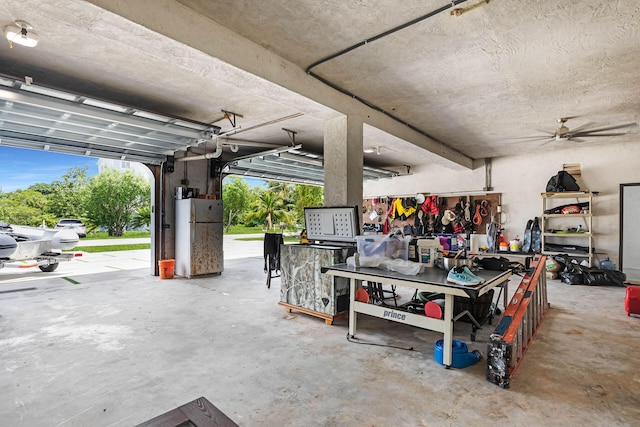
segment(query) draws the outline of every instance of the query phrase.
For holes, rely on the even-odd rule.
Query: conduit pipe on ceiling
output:
[[[343,55],[367,44],[385,37],[429,18],[456,6],[468,0],[452,0],[451,2],[426,14],[377,35],[369,39],[366,39],[361,42],[346,48],[338,52],[313,63],[306,68],[306,73],[332,88],[356,100],[370,108],[383,114],[430,139],[445,145],[444,142],[434,137],[394,115],[390,114],[380,107],[365,100],[343,88],[312,72],[311,70],[319,65]],[[458,151],[446,146],[454,151]]]
[[[374,41],[381,39],[396,32],[418,23],[453,7],[468,0],[452,0],[450,3],[435,10],[384,32],[374,36],[372,38],[366,39],[361,42],[346,48],[338,52],[313,63],[305,70],[308,74],[312,74],[310,70],[323,63],[336,58]]]
[[[185,161],[204,160],[208,159],[217,158],[222,155],[222,147],[218,141],[216,141],[216,148],[215,152],[207,153],[201,155],[191,156],[187,156],[180,158],[175,159],[176,162],[180,161],[181,162]]]

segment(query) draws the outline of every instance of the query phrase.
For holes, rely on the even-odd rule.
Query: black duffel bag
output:
[[[498,258],[494,257],[487,257],[480,259],[476,259],[477,264],[484,269],[488,270],[501,271],[506,271],[510,269],[510,262],[507,258],[503,257]]]
[[[575,179],[572,175],[565,171],[559,171],[557,174],[550,178],[546,186],[546,191],[550,192],[579,191],[579,187]]]

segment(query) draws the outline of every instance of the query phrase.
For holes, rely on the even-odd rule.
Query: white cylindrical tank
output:
[[[0,233],[0,258],[10,258],[16,252],[17,248],[17,241],[10,236],[11,235]]]

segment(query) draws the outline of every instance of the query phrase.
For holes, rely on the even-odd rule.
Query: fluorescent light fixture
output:
[[[10,25],[4,28],[4,34],[7,39],[10,43],[14,43],[28,47],[34,47],[38,44],[39,36],[35,32],[31,31],[33,27],[28,23],[24,21],[15,21],[15,25]]]

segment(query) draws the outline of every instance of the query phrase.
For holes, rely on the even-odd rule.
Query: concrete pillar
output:
[[[363,122],[361,118],[351,115],[346,115],[325,121],[324,132],[324,194],[325,206],[361,206],[363,194]]]

